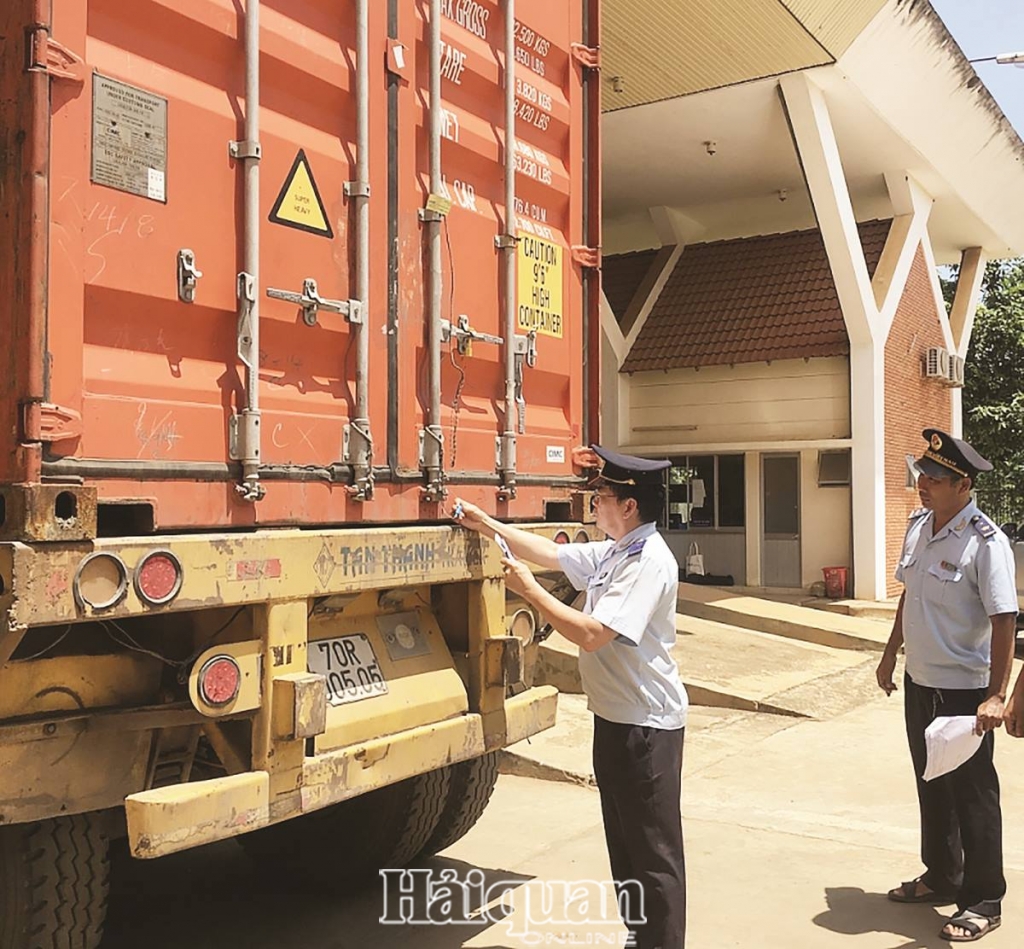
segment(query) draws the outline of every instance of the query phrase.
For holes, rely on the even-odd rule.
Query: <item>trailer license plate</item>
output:
[[[324,675],[326,679],[328,700],[331,705],[337,706],[389,693],[388,687],[377,660],[371,643],[366,635],[362,633],[329,639],[309,642],[308,665],[310,672]]]

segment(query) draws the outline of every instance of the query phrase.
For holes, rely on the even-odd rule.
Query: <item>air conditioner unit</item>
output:
[[[960,387],[964,386],[964,373],[965,363],[964,358],[958,355],[951,353],[949,357],[949,368],[948,381],[951,386]]]
[[[950,354],[942,347],[929,347],[926,352],[925,369],[925,377],[930,378],[941,379],[948,382],[950,370]]]

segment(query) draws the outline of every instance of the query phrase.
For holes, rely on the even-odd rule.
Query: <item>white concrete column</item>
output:
[[[854,590],[855,599],[885,600],[887,571],[886,554],[886,521],[884,399],[884,343],[852,345],[850,359],[852,415],[851,489],[852,497]]]
[[[825,246],[850,341],[850,365],[854,595],[862,599],[883,599],[886,587],[884,380],[884,351],[889,329],[907,280],[917,246],[927,238],[926,223],[931,206],[930,196],[906,173],[887,175],[894,211],[894,223],[873,283],[870,279],[837,144],[823,92],[805,72],[783,76],[779,82],[793,137]]]
[[[624,418],[628,422],[629,409],[628,404],[628,377],[624,379],[618,371],[625,356],[623,336],[603,291],[601,297],[601,316],[604,345],[602,347],[600,396],[602,429],[605,446],[613,449],[624,443],[622,436],[622,426]]]
[[[745,585],[754,587],[761,586],[761,559],[763,532],[761,466],[761,456],[759,452],[746,452],[744,456],[745,491],[745,518],[746,572]]]
[[[684,249],[684,243],[680,241],[662,248],[657,272],[650,275],[636,292],[644,297],[631,302],[631,308],[636,305],[637,315],[627,337],[622,330],[603,292],[601,302],[601,318],[605,344],[602,354],[601,398],[602,402],[602,429],[605,434],[605,446],[613,449],[633,441],[630,412],[631,390],[631,378],[619,371],[672,273]]]
[[[950,322],[956,353],[966,359],[970,342],[976,311],[980,301],[983,281],[988,258],[980,246],[963,250],[954,300],[950,315]]]
[[[851,401],[853,542],[855,597],[879,600],[884,592],[885,557],[884,424],[884,337],[879,341],[875,323],[879,322],[875,288],[871,285],[837,145],[823,93],[802,72],[781,78],[780,83],[794,138],[825,245],[850,340],[850,381]],[[878,291],[882,299],[889,295]]]
[[[953,351],[966,361],[976,312],[981,296],[982,284],[988,258],[980,247],[963,250],[957,285],[949,320],[953,343]],[[958,438],[963,436],[962,389],[958,387],[951,391],[951,433]]]

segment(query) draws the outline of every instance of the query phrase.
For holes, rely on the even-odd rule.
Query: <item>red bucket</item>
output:
[[[842,599],[846,597],[847,583],[847,574],[848,568],[844,566],[842,567],[827,567],[823,568],[823,572],[827,597],[831,599]]]

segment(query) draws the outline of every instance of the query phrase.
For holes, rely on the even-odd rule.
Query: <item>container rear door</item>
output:
[[[522,403],[515,420],[519,474],[561,478],[572,473],[569,451],[581,434],[583,321],[581,270],[572,263],[571,246],[582,243],[583,194],[582,73],[571,57],[571,44],[581,38],[583,15],[580,3],[519,0],[516,4],[516,174],[517,276],[514,289],[519,336],[536,331],[537,365],[523,368]],[[504,4],[486,0],[443,0],[442,5],[442,197],[452,202],[443,227],[443,318],[455,324],[465,315],[475,332],[503,336],[503,267],[495,238],[503,233],[505,212]],[[418,438],[429,393],[425,341],[427,250],[418,216],[429,196],[429,4],[402,5],[401,37],[411,37],[415,80],[401,94],[399,329],[405,365],[401,395],[400,457],[404,467],[418,467]],[[446,471],[494,475],[496,467],[496,438],[504,429],[505,374],[502,346],[477,341],[462,355],[453,342],[443,347],[441,393]],[[414,118],[415,130],[404,124]]]
[[[54,34],[66,45],[85,53],[84,84],[54,83],[52,170],[53,181],[49,341],[53,401],[83,413],[81,441],[56,445],[59,454],[95,459],[140,461],[187,470],[189,463],[229,461],[229,419],[245,405],[245,375],[237,354],[237,275],[243,270],[242,171],[228,144],[242,138],[245,101],[244,15],[232,0],[90,0],[55,4]],[[353,295],[349,203],[343,185],[355,178],[355,4],[313,0],[267,0],[261,5],[260,328],[259,372],[264,464],[325,466],[342,460],[343,431],[354,400],[350,328],[344,316],[321,310],[312,326],[296,304],[266,296],[268,288],[300,294],[311,278],[324,299],[346,301]],[[190,250],[198,277],[192,303],[179,294],[179,254]],[[384,145],[386,117],[382,77],[372,109],[373,134]],[[371,4],[371,34],[383,38],[386,28],[382,5]],[[387,213],[382,201],[370,229],[384,240]],[[385,162],[381,152],[373,186],[385,193]],[[385,269],[375,279],[384,287]]]

